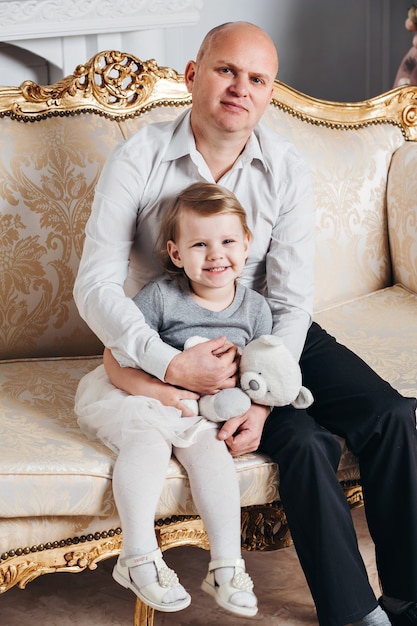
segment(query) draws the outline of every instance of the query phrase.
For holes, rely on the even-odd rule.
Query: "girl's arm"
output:
[[[121,367],[114,357],[109,349],[105,348],[103,355],[103,363],[110,380],[114,386],[131,395],[137,395],[149,397],[159,400],[164,406],[172,406],[182,411],[183,416],[189,417],[195,414],[182,404],[182,400],[188,399],[195,400],[199,400],[199,395],[193,392],[170,385],[147,373],[142,370],[128,367]]]

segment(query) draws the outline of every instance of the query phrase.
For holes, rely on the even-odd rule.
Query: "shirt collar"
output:
[[[191,128],[191,123],[190,119],[191,113],[191,108],[180,117],[164,156],[164,161],[173,161],[188,155],[195,159],[196,155],[201,156],[196,149],[195,140]],[[259,160],[267,171],[267,164],[263,155],[257,130],[256,128],[251,134],[243,152],[235,163],[235,167],[241,167],[252,162],[254,160]]]
[[[197,152],[194,137],[192,132],[190,119],[191,109],[188,109],[186,112],[179,116],[176,126],[164,156],[164,161],[173,161],[179,159],[184,156]]]
[[[259,160],[262,164],[265,170],[267,170],[267,164],[262,151],[257,127],[251,134],[247,143],[244,150],[238,159],[237,163],[241,163],[241,167],[242,166],[255,160]]]

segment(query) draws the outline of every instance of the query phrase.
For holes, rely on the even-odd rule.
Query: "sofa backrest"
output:
[[[393,156],[390,171],[387,193],[388,226],[390,242],[390,249],[393,271],[393,280],[394,284],[400,283],[413,292],[417,294],[417,179],[416,175],[417,169],[417,142],[406,142]]]
[[[82,248],[84,228],[91,206],[95,185],[105,160],[115,145],[135,132],[141,125],[174,117],[191,104],[181,76],[171,69],[158,67],[154,61],[142,62],[131,55],[110,51],[98,55],[54,86],[42,87],[28,81],[19,88],[0,88],[0,217],[1,223],[0,324],[0,359],[54,356],[70,356],[100,353],[102,346],[80,318],[72,298],[72,290]],[[312,171],[317,215],[316,310],[391,284],[391,268],[387,233],[386,200],[387,177],[393,153],[416,132],[413,120],[405,123],[403,114],[404,104],[399,95],[354,105],[327,103],[309,98],[276,81],[274,100],[265,116],[265,123],[292,139],[309,163]]]

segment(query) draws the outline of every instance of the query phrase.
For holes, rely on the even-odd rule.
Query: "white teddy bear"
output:
[[[262,335],[245,346],[242,353],[240,363],[240,387],[222,390],[216,394],[203,396],[198,400],[198,406],[191,404],[195,401],[183,401],[192,410],[212,421],[223,422],[230,418],[244,414],[249,409],[252,400],[258,404],[270,406],[284,406],[290,404],[297,408],[306,408],[313,403],[313,397],[310,391],[302,385],[302,379],[300,367],[279,337],[272,335]],[[208,339],[194,336],[186,340],[185,349]]]

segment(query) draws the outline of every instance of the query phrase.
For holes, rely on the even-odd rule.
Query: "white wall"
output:
[[[327,0],[221,0],[203,0],[199,20],[195,25],[165,29],[90,37],[87,46],[73,36],[67,43],[74,52],[71,56],[71,69],[65,68],[65,73],[70,73],[74,67],[102,49],[115,48],[131,52],[143,59],[154,58],[162,65],[169,65],[182,72],[188,59],[195,57],[201,39],[210,28],[225,21],[245,20],[253,22],[264,28],[276,43],[280,58],[279,78],[296,88],[318,98],[343,101],[363,100],[391,88],[399,63],[411,44],[412,35],[405,30],[404,25],[410,0]],[[0,84],[19,84],[27,78],[40,83],[52,82],[62,76],[62,65],[51,55],[47,61],[38,56],[33,57],[26,51],[6,43],[0,44]],[[34,40],[21,43],[39,54],[43,42]],[[0,24],[0,43],[2,37]]]

